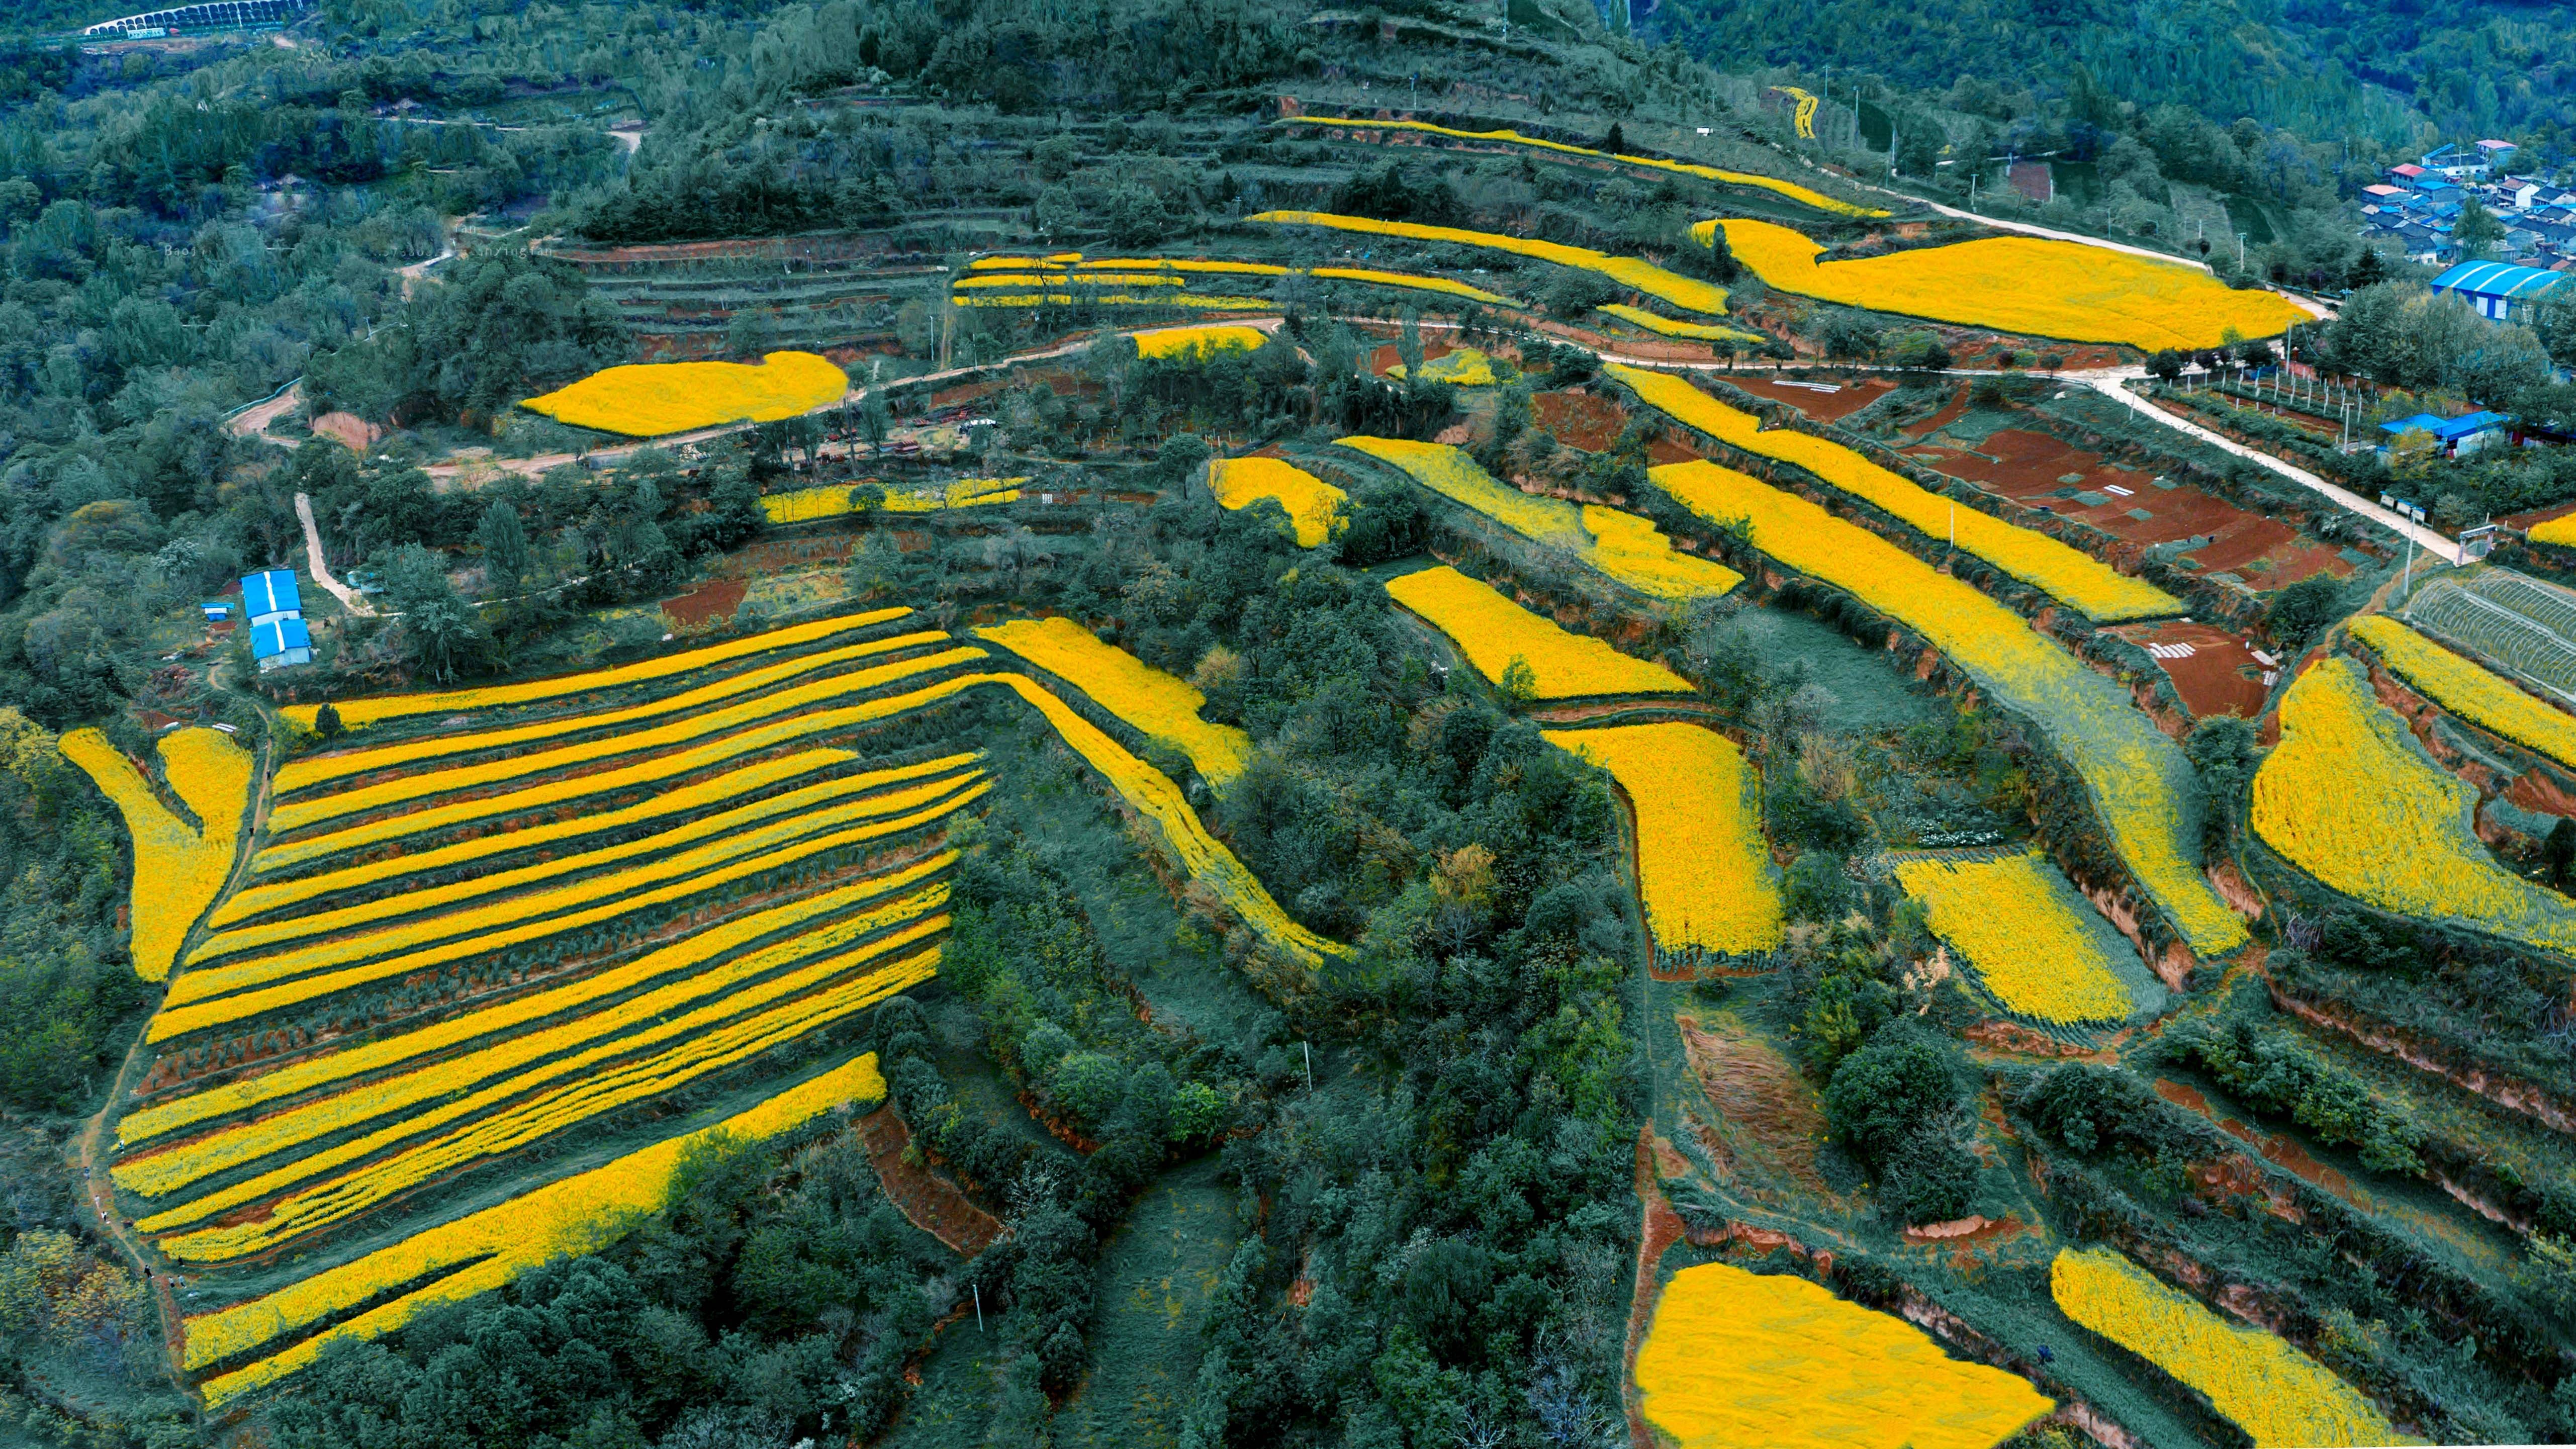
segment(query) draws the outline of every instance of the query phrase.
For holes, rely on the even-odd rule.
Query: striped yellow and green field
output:
[[[1847,202],[1784,179],[1691,163],[1612,152],[1527,135],[1511,129],[1469,131],[1417,120],[1378,119],[1319,116],[1285,117],[1281,125],[1360,130],[1397,131],[1439,136],[1450,139],[1550,151],[1558,154],[1613,161],[1627,165],[1696,177],[1725,184],[1763,190],[1838,216],[1857,218],[1885,217],[1889,212]],[[1813,110],[1814,97],[1807,97],[1806,109]]]
[[[918,489],[889,489],[880,484],[828,484],[764,495],[759,502],[770,523],[779,525],[818,521],[860,513],[868,487],[875,487],[875,506],[886,513],[911,514],[1018,502],[1026,477],[962,478],[935,487]]]
[[[1267,211],[1248,218],[1250,222],[1287,226],[1310,226],[1350,233],[1491,249],[1602,275],[1626,288],[1658,298],[1678,308],[1703,315],[1723,315],[1726,310],[1726,290],[1712,283],[1675,273],[1637,258],[1618,256],[1588,248],[1474,230],[1301,210]]]
[[[2200,1393],[2262,1449],[2278,1446],[2382,1446],[2406,1442],[2373,1403],[2292,1345],[2263,1330],[2229,1322],[2196,1300],[2164,1284],[2113,1249],[2061,1250],[2051,1265],[2051,1290],[2058,1307],[2074,1322],[2144,1359]]]
[[[2576,769],[2576,717],[2545,702],[2474,661],[2443,646],[2390,617],[2373,614],[2352,620],[2351,632],[2405,682],[2451,714],[2569,768]]]
[[[2179,746],[2133,705],[2124,690],[1967,583],[1935,570],[1910,553],[1796,495],[1710,462],[1696,461],[1650,469],[1651,480],[1694,513],[1718,526],[1744,525],[1757,548],[1782,564],[1836,587],[1918,632],[1995,700],[2038,724],[2087,788],[2127,869],[2194,952],[2206,956],[2232,951],[2248,939],[2243,925],[2200,872],[2198,862],[2202,801],[2196,774]]]
[[[1543,732],[1545,739],[1608,770],[1631,802],[1636,821],[1637,868],[1648,927],[1658,953],[1677,956],[1750,953],[1775,949],[1783,939],[1783,904],[1774,865],[1761,830],[1757,781],[1734,742],[1699,725],[1675,722]]]
[[[977,637],[1006,649],[1080,690],[1097,704],[1153,741],[1185,754],[1202,777],[1221,788],[1241,774],[1251,754],[1251,739],[1240,727],[1209,723],[1200,716],[1207,699],[1196,686],[1145,664],[1121,648],[1105,643],[1073,620],[1055,617],[1041,620],[1018,620],[976,629]]]
[[[308,755],[278,773],[251,882],[210,914],[158,884],[171,949],[194,943],[145,1035],[154,1064],[114,1113],[118,1209],[211,1305],[193,1323],[185,1360],[217,1401],[291,1373],[335,1339],[389,1331],[424,1305],[494,1286],[552,1253],[597,1242],[657,1203],[679,1151],[717,1123],[764,1135],[884,1091],[870,1062],[849,1062],[844,1033],[871,1006],[934,978],[949,922],[950,825],[978,810],[992,787],[978,751],[940,744],[935,708],[974,691],[1016,694],[1118,795],[1193,890],[1205,890],[1284,957],[1312,966],[1345,949],[1300,927],[1196,816],[1179,787],[1030,676],[992,671],[993,654],[938,631],[901,632],[908,611],[892,610],[694,652],[696,668],[665,662],[477,692],[349,703],[365,743]],[[1231,778],[1250,747],[1241,732],[1197,719],[1197,692],[1061,620],[992,626],[992,636],[1152,738],[1190,751],[1211,779]],[[185,822],[103,737],[70,745],[128,810],[145,851],[207,852],[214,896],[230,879],[252,758],[211,731],[165,741],[168,791],[206,823]]]
[[[2394,913],[2469,927],[2547,950],[2576,954],[2576,901],[2512,873],[2488,852],[2475,831],[2478,791],[2427,758],[2398,714],[2379,703],[2361,666],[2341,656],[2321,660],[2298,677],[2280,703],[2280,744],[2266,756],[2253,782],[2252,823],[2257,836],[2287,861],[2339,893]]]
[[[1601,505],[1574,505],[1563,500],[1525,493],[1492,476],[1467,453],[1451,445],[1356,435],[1336,443],[1396,467],[1428,489],[1532,541],[1569,553],[1604,576],[1655,600],[1687,600],[1723,596],[1742,582],[1742,575],[1724,565],[1680,552],[1649,520]]]
[[[1390,596],[1446,634],[1489,681],[1502,682],[1516,664],[1529,669],[1535,699],[1545,700],[1629,694],[1692,694],[1689,682],[1660,664],[1623,655],[1601,640],[1572,633],[1521,606],[1484,583],[1444,565],[1397,577],[1385,586]]]
[[[1108,288],[1141,287],[1187,288],[1198,277],[1278,278],[1295,275],[1440,295],[1492,306],[1515,307],[1513,299],[1455,279],[1432,275],[1350,267],[1292,267],[1276,264],[1204,258],[1128,258],[1085,260],[1051,266],[1028,259],[993,257],[978,260],[952,287],[961,305],[1037,305],[1040,301],[1101,303],[1111,300]],[[1177,291],[1134,296],[1133,303],[1185,306],[1248,300],[1263,308],[1273,303]]]
[[[1637,393],[1648,405],[1713,438],[1756,455],[1794,464],[1836,489],[1875,506],[1935,539],[1954,540],[1957,547],[2100,621],[2111,622],[2180,614],[2182,602],[2146,581],[2125,575],[2067,543],[1948,500],[1836,443],[1789,428],[1763,429],[1760,418],[1725,404],[1677,376],[1609,362],[1604,369]]]

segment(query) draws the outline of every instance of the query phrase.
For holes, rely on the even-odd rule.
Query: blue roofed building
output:
[[[2461,456],[2494,444],[2510,441],[2511,418],[2491,411],[2479,411],[2458,418],[2442,419],[2430,414],[2421,414],[2381,424],[2380,429],[2391,444],[2408,432],[2423,431],[2432,437],[2440,453],[2447,458]]]
[[[312,661],[310,630],[300,613],[300,593],[291,570],[277,569],[243,577],[244,613],[249,623],[253,655],[261,672]]]
[[[2435,277],[2430,285],[2435,294],[2454,294],[2469,302],[2480,315],[2496,321],[2521,320],[2536,299],[2565,280],[2566,274],[2534,267],[2498,262],[2475,261],[2456,264]]]

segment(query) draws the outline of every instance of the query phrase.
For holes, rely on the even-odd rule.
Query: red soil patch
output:
[[[1676,1018],[1687,1060],[1705,1095],[1751,1155],[1769,1159],[1767,1167],[1820,1193],[1825,1187],[1816,1165],[1816,1146],[1824,1137],[1825,1123],[1814,1093],[1784,1058],[1758,1039],[1709,1030],[1694,1016]],[[1722,1170],[1732,1170],[1735,1153],[1718,1144],[1709,1144]]]
[[[2265,1134],[2232,1118],[2220,1117],[2204,1094],[2189,1085],[2159,1077],[2154,1084],[2159,1096],[2215,1122],[2223,1131],[2255,1148],[2265,1159],[2355,1207],[2369,1210],[2373,1200],[2356,1188],[2343,1174],[2313,1158],[2300,1144],[2285,1135]]]
[[[2232,713],[2249,720],[2259,715],[2269,692],[2262,677],[2268,668],[2254,657],[2253,644],[2242,636],[2205,624],[2168,621],[2116,627],[2112,632],[2157,654],[2159,663],[2194,719]],[[2175,650],[2192,651],[2179,657],[2170,657]]]
[[[1008,384],[1001,380],[984,380],[960,384],[934,392],[931,399],[932,409],[942,409],[974,402],[1003,391]]]
[[[353,452],[362,454],[382,438],[385,430],[381,425],[369,422],[345,410],[324,413],[311,422],[311,431],[318,438],[327,438],[340,443]]]
[[[1002,1235],[1002,1224],[969,1200],[951,1178],[921,1163],[911,1151],[908,1130],[890,1103],[860,1118],[857,1125],[887,1196],[912,1223],[966,1257],[977,1255]]]
[[[1400,346],[1390,343],[1376,348],[1371,352],[1369,366],[1373,374],[1384,376],[1393,368],[1402,364]],[[1437,361],[1456,349],[1452,343],[1433,341],[1426,337],[1423,341],[1423,356],[1426,363]]]
[[[2576,800],[2560,782],[2540,769],[2535,768],[2516,778],[2503,794],[2509,802],[2525,810],[2576,819]]]
[[[661,602],[661,611],[682,625],[696,625],[730,618],[747,593],[747,582],[739,578],[721,578],[712,580],[685,594]]]
[[[1837,421],[1866,407],[1895,388],[1895,383],[1877,377],[1802,385],[1798,382],[1730,376],[1727,380],[1750,394],[1792,406],[1810,418],[1827,422]]]
[[[1685,1236],[1685,1225],[1660,1189],[1658,1161],[1672,1149],[1653,1138],[1652,1125],[1642,1125],[1635,1150],[1634,1186],[1641,1203],[1641,1234],[1624,1348],[1623,1384],[1633,1385],[1635,1360],[1652,1317],[1659,1290],[1657,1268],[1664,1253]],[[1637,1394],[1628,1393],[1626,1409],[1633,1444],[1646,1445],[1654,1442],[1642,1418]]]
[[[1627,414],[1613,401],[1588,392],[1570,389],[1538,393],[1533,399],[1533,409],[1538,425],[1566,445],[1593,452],[1603,451],[1614,443],[1628,421]]]
[[[2269,591],[2321,572],[2346,577],[2353,568],[2337,551],[2307,539],[2282,521],[2249,511],[2188,484],[2157,484],[2153,475],[2109,463],[2099,455],[2042,432],[2010,428],[1995,431],[1977,451],[1933,442],[1907,448],[1908,455],[1942,472],[2028,506],[2096,528],[2126,543],[2140,546],[2188,543],[2178,567],[2195,574],[2234,573],[2255,591]]]

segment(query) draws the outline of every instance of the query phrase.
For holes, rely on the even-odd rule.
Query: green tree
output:
[[[2252,723],[2232,715],[2206,718],[2195,723],[2184,746],[2202,781],[2206,800],[2203,825],[2206,846],[2214,852],[2225,848],[2242,811],[2257,762],[2257,734]]]
[[[529,541],[517,510],[505,501],[496,499],[485,511],[478,527],[478,540],[482,549],[487,585],[496,596],[506,597],[516,594],[528,576],[531,563]]]
[[[2505,235],[2505,227],[2474,193],[2464,196],[2461,213],[2453,223],[2452,237],[2462,259],[2483,259]]]
[[[2340,583],[2334,577],[2320,572],[2275,592],[2265,611],[2265,625],[2273,640],[2291,651],[2303,649],[2340,616]]]

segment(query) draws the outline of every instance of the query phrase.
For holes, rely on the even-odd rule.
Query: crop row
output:
[[[1344,955],[1346,948],[1312,933],[1287,916],[1250,870],[1202,824],[1177,785],[1168,776],[1138,758],[1039,683],[1021,674],[979,676],[980,680],[1004,684],[1045,715],[1068,746],[1081,756],[1129,805],[1151,821],[1177,867],[1221,898],[1254,932],[1310,966],[1320,964],[1327,955]]]
[[[431,908],[672,849],[791,811],[966,768],[980,760],[980,754],[964,753],[833,779],[764,798],[752,798],[770,784],[860,758],[850,751],[816,750],[733,771],[622,810],[486,836],[416,854],[411,853],[247,890],[229,899],[211,921],[218,926],[393,880],[424,881],[446,868],[743,799],[752,802],[620,844],[550,858],[510,870],[466,876],[440,886],[416,888],[338,909],[302,914],[261,926],[227,930],[191,955],[192,962]]]
[[[881,506],[884,512],[902,514],[927,513],[956,508],[999,505],[1020,501],[1026,477],[966,478],[952,480],[930,491],[884,491]],[[762,496],[761,506],[770,523],[778,525],[816,521],[857,513],[861,484],[828,484]]]
[[[1737,954],[1772,950],[1783,941],[1783,905],[1774,866],[1761,830],[1755,780],[1739,748],[1723,735],[1690,723],[1654,723],[1543,733],[1546,740],[1608,770],[1631,801],[1636,820],[1640,894],[1654,943],[1660,952]]]
[[[1535,542],[1569,553],[1601,574],[1650,598],[1676,600],[1719,597],[1741,584],[1742,576],[1731,568],[1679,552],[1649,520],[1600,505],[1577,506],[1560,500],[1528,494],[1493,477],[1462,450],[1443,444],[1360,436],[1338,439],[1337,443],[1400,469],[1423,486]]]
[[[153,1017],[146,1039],[159,1042],[205,1028],[240,1021],[366,985],[428,971],[613,920],[651,906],[697,897],[732,882],[763,875],[799,861],[928,825],[990,791],[990,783],[980,783],[938,804],[908,815],[845,829],[769,856],[739,862],[696,877],[570,915],[514,926],[498,931],[209,1000],[166,1006]],[[226,984],[250,984],[247,978]]]
[[[787,680],[877,654],[941,642],[950,636],[934,630],[901,634],[791,658],[780,663],[721,678],[711,684],[625,708],[595,713],[579,713],[505,728],[461,734],[441,733],[416,740],[372,748],[336,751],[290,761],[276,773],[274,791],[281,798],[339,779],[414,763],[518,746],[571,733],[619,729],[658,716],[694,711],[719,701],[768,690]]]
[[[935,859],[725,920],[621,965],[591,972],[559,986],[509,998],[432,1024],[346,1047],[131,1111],[118,1122],[119,1146],[130,1146],[410,1063],[502,1033],[522,1032],[644,987],[635,1010],[646,1015],[669,1010],[819,951],[832,950],[933,907],[907,899],[834,919],[835,915],[913,886],[943,866]],[[590,1017],[601,1031],[622,1029],[623,1016],[611,1013]],[[782,938],[719,967],[709,964],[772,937]]]
[[[2280,703],[2280,744],[2266,756],[2253,781],[2252,821],[2256,834],[2283,858],[2337,892],[2399,914],[2460,924],[2561,953],[2576,953],[2576,902],[2504,870],[2485,849],[2474,830],[2478,792],[2421,754],[2401,717],[2378,703],[2361,668],[2347,658],[2323,659],[2300,675]]]
[[[1956,504],[1838,444],[1790,428],[1764,429],[1760,418],[1725,404],[1677,376],[1611,363],[1604,368],[1658,410],[1715,439],[1754,454],[1794,464],[1833,487],[1873,505],[1931,537],[1950,539],[1957,547],[2104,623],[2182,613],[2182,602],[2148,582],[2122,574],[2092,556],[2047,535]]]
[[[2062,1025],[2114,1021],[2127,1017],[2136,1005],[2106,955],[2106,945],[2072,886],[2039,855],[2026,853],[1988,861],[1925,859],[1898,864],[1894,874],[1907,893],[1925,904],[1929,928],[1959,951],[1986,989],[2009,1011]]]
[[[1888,211],[1859,206],[1782,179],[1685,162],[1606,151],[1526,135],[1510,129],[1468,131],[1416,120],[1340,118],[1324,116],[1287,117],[1281,124],[1405,131],[1471,141],[1506,144],[1589,158],[1603,159],[1739,186],[1761,189],[1837,215],[1855,218],[1885,217]]]
[[[1499,683],[1514,663],[1528,667],[1537,700],[1627,694],[1692,694],[1691,684],[1662,665],[1621,654],[1603,641],[1569,632],[1529,611],[1482,582],[1443,565],[1396,577],[1386,584],[1388,595],[1445,633],[1488,680]]]
[[[716,828],[728,818],[716,816],[672,834],[716,835],[687,850],[671,849],[675,842],[659,836],[588,856],[562,858],[501,875],[474,877],[418,894],[405,894],[218,937],[192,956],[191,965],[256,948],[235,937],[268,936],[273,940],[331,933],[330,939],[223,968],[187,972],[168,1000],[182,1003],[514,924],[529,923],[689,877],[753,855],[781,865],[802,857],[800,851],[779,848],[858,822],[915,810],[982,778],[981,771],[969,771],[804,810],[755,828]],[[561,885],[451,910],[437,909],[511,886],[513,875],[545,877],[639,855],[646,858],[621,870],[596,873]],[[339,935],[347,926],[404,916],[396,925]],[[855,793],[844,780],[797,792]]]
[[[266,846],[252,861],[254,873],[273,873],[340,853],[468,823],[559,807],[586,797],[690,777],[708,768],[781,745],[903,715],[953,697],[983,676],[955,676],[910,693],[839,708],[811,712],[723,739],[690,751],[650,758],[631,766],[542,783],[510,793],[471,799],[381,818],[323,835]]]
[[[163,734],[157,742],[167,783],[200,822],[193,826],[165,807],[130,760],[95,729],[83,728],[64,733],[58,746],[64,757],[85,771],[120,812],[132,840],[134,860],[129,890],[130,952],[135,972],[148,982],[166,980],[189,928],[222,891],[238,849],[241,821],[249,799],[253,757],[220,731],[193,727]]]
[[[1185,286],[1184,274],[1256,276],[1270,278],[1300,275],[1408,290],[1433,292],[1491,306],[1514,307],[1513,299],[1446,277],[1349,267],[1294,268],[1275,264],[1205,259],[1134,259],[1074,263],[1069,270],[1034,259],[986,258],[973,265],[969,275],[952,284],[956,289],[975,290],[1008,289],[1069,289],[1079,286]]]
[[[1054,617],[1041,620],[1015,620],[974,630],[979,638],[1007,649],[1074,686],[1100,706],[1153,741],[1184,754],[1211,785],[1222,787],[1241,775],[1253,750],[1249,735],[1237,727],[1209,723],[1199,716],[1207,698],[1198,688],[1105,643],[1072,619]]]
[[[1139,295],[1121,293],[1075,296],[1060,294],[1033,294],[963,297],[952,297],[952,305],[960,307],[1033,307],[1043,304],[1100,306],[1105,307],[1142,306],[1221,311],[1261,312],[1277,310],[1278,304],[1270,299],[1216,294],[1176,292],[1162,295]]]
[[[1722,287],[1675,273],[1636,258],[1617,256],[1587,248],[1480,231],[1310,211],[1280,210],[1260,213],[1247,219],[1255,223],[1314,226],[1352,233],[1387,236],[1504,251],[1561,266],[1590,271],[1688,311],[1709,315],[1725,314],[1727,294]]]
[[[2151,259],[2080,243],[2022,236],[1992,237],[1819,264],[1824,246],[1787,227],[1756,220],[1703,221],[1693,230],[1704,240],[1722,225],[1732,254],[1766,283],[1782,291],[1859,308],[2069,341],[2129,344],[2144,350],[2220,347],[2231,331],[2242,337],[2272,336],[2309,316],[2272,290],[2235,290],[2204,269],[2182,262]]]
[[[716,645],[606,669],[513,684],[448,691],[382,696],[332,704],[344,727],[352,730],[381,722],[420,715],[513,706],[598,693],[694,672],[738,659],[805,644],[911,615],[909,607],[894,607],[803,623]],[[320,705],[289,705],[281,711],[289,720],[309,730],[315,725]]]
[[[549,1260],[599,1249],[668,1202],[679,1164],[694,1150],[719,1137],[758,1141],[790,1131],[839,1106],[881,1101],[887,1093],[874,1053],[866,1054],[701,1131],[681,1134],[468,1216],[420,1232],[355,1260],[325,1269],[261,1298],[187,1320],[183,1367],[198,1372],[299,1334],[301,1341],[237,1369],[214,1376],[201,1386],[211,1407],[262,1387],[310,1364],[335,1342],[371,1339],[395,1331],[429,1307],[486,1292]],[[370,1302],[407,1285],[420,1285],[370,1308]]]
[[[272,810],[268,824],[273,834],[284,834],[347,816],[371,813],[428,797],[481,788],[534,775],[556,774],[615,757],[683,745],[706,737],[985,657],[985,650],[962,645],[932,654],[838,674],[661,725],[547,750],[412,775],[327,795],[286,802]]]
[[[2448,712],[2570,768],[2576,768],[2576,718],[2545,703],[2469,659],[2447,649],[2386,615],[2369,615],[2352,621],[2352,635],[2371,648],[2391,670]]]
[[[734,1002],[698,1013],[651,1037],[679,1036],[678,1045],[572,1083],[313,1187],[264,1203],[257,1217],[237,1225],[163,1236],[156,1244],[168,1257],[187,1262],[222,1261],[260,1252],[353,1216],[437,1177],[504,1154],[611,1110],[671,1091],[831,1024],[934,976],[939,951],[934,947],[883,968],[729,1022]],[[195,1220],[263,1199],[283,1185],[373,1153],[452,1116],[443,1107],[210,1196],[183,1210]],[[772,991],[805,990],[875,954],[864,950],[822,963],[748,994],[742,1005],[764,1004]],[[535,1083],[512,1080],[465,1100],[479,1108],[522,1095]]]
[[[2196,869],[2199,800],[2196,776],[2180,748],[2138,711],[2116,683],[2096,673],[1978,590],[1817,505],[1728,468],[1698,461],[1650,469],[1653,482],[1716,527],[1749,527],[1755,547],[1790,568],[1836,587],[1920,633],[1998,702],[2038,722],[2089,790],[2122,861],[2195,952],[2207,957],[2233,950],[2246,940],[2245,928]]]
[[[2068,1318],[2144,1359],[2205,1396],[2258,1445],[2359,1446],[2404,1442],[2375,1406],[2339,1378],[2274,1334],[2224,1321],[2199,1302],[2157,1280],[2112,1249],[2061,1250],[2051,1265],[2051,1295]]]
[[[1674,320],[1628,304],[1615,302],[1602,305],[1597,310],[1615,318],[1663,336],[1710,342],[1730,339],[1757,345],[1765,341],[1760,335],[1718,325]]]

